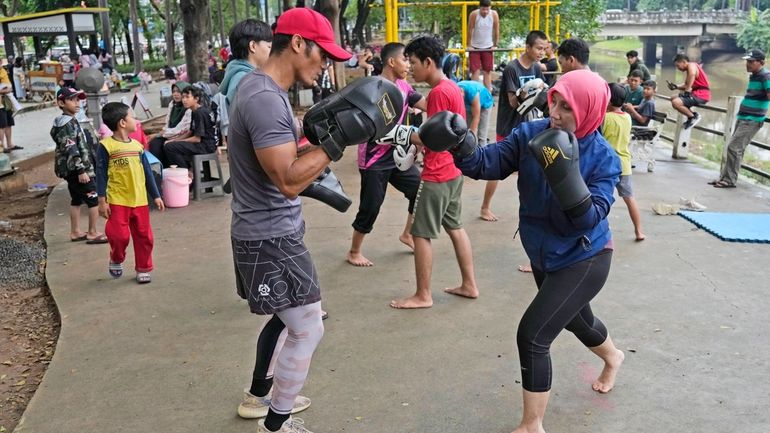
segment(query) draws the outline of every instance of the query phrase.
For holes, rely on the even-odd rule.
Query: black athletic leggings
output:
[[[593,315],[589,303],[600,291],[608,276],[611,262],[612,250],[604,250],[595,256],[554,272],[546,272],[533,268],[533,273],[538,289],[537,294],[525,312],[518,327],[517,340],[522,376],[522,385],[525,390],[532,392],[545,392],[551,389],[552,373],[550,351],[551,344],[562,330],[566,329],[575,334],[586,347],[595,347],[600,345],[606,340],[608,333],[603,323]]]
[[[413,213],[414,204],[420,182],[420,174],[417,168],[413,166],[405,171],[401,171],[396,168],[381,170],[365,169],[359,169],[361,180],[360,200],[359,209],[352,225],[355,230],[361,233],[367,234],[371,232],[385,198],[388,182],[392,185],[409,200],[408,213]]]

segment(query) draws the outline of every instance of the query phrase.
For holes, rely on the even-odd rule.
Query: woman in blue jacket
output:
[[[595,391],[605,393],[612,389],[616,375],[625,355],[614,346],[603,323],[593,315],[589,302],[599,293],[607,278],[610,267],[613,245],[607,217],[613,202],[613,192],[621,171],[619,158],[599,132],[609,99],[608,84],[595,73],[580,70],[566,74],[548,91],[550,118],[522,124],[501,142],[478,148],[472,155],[455,161],[465,175],[475,179],[502,180],[517,171],[520,200],[520,231],[522,242],[531,262],[538,292],[521,319],[517,334],[523,391],[523,418],[515,433],[544,432],[542,424],[551,385],[551,364],[549,350],[552,342],[563,329],[573,332],[583,344],[604,361],[604,369],[592,386]],[[572,164],[579,165],[579,175],[586,184],[585,197],[578,212],[563,209],[563,202],[549,185],[543,166],[549,168],[542,155],[528,149],[528,142],[548,128],[557,128],[575,134],[580,160],[564,158]],[[552,146],[542,153],[554,152],[566,147]]]

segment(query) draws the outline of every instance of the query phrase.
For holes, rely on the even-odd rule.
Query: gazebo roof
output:
[[[75,33],[91,33],[95,31],[93,15],[104,12],[109,12],[109,8],[91,7],[73,7],[10,17],[0,18],[0,23],[3,29],[8,28],[7,36],[42,35],[56,35],[67,34],[65,15],[72,15],[74,29]]]

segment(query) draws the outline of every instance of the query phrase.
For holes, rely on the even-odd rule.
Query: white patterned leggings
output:
[[[310,304],[287,309],[277,313],[265,323],[260,333],[257,348],[257,360],[254,373],[254,377],[273,378],[273,391],[270,409],[279,414],[289,414],[306,380],[313,354],[324,333],[324,328],[321,317],[321,301]]]

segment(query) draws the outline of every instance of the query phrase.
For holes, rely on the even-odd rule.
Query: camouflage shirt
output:
[[[87,174],[91,177],[94,177],[93,150],[82,128],[78,122],[74,117],[67,115],[61,115],[55,119],[50,134],[56,144],[55,153],[55,172],[58,177],[64,178],[72,174]]]

